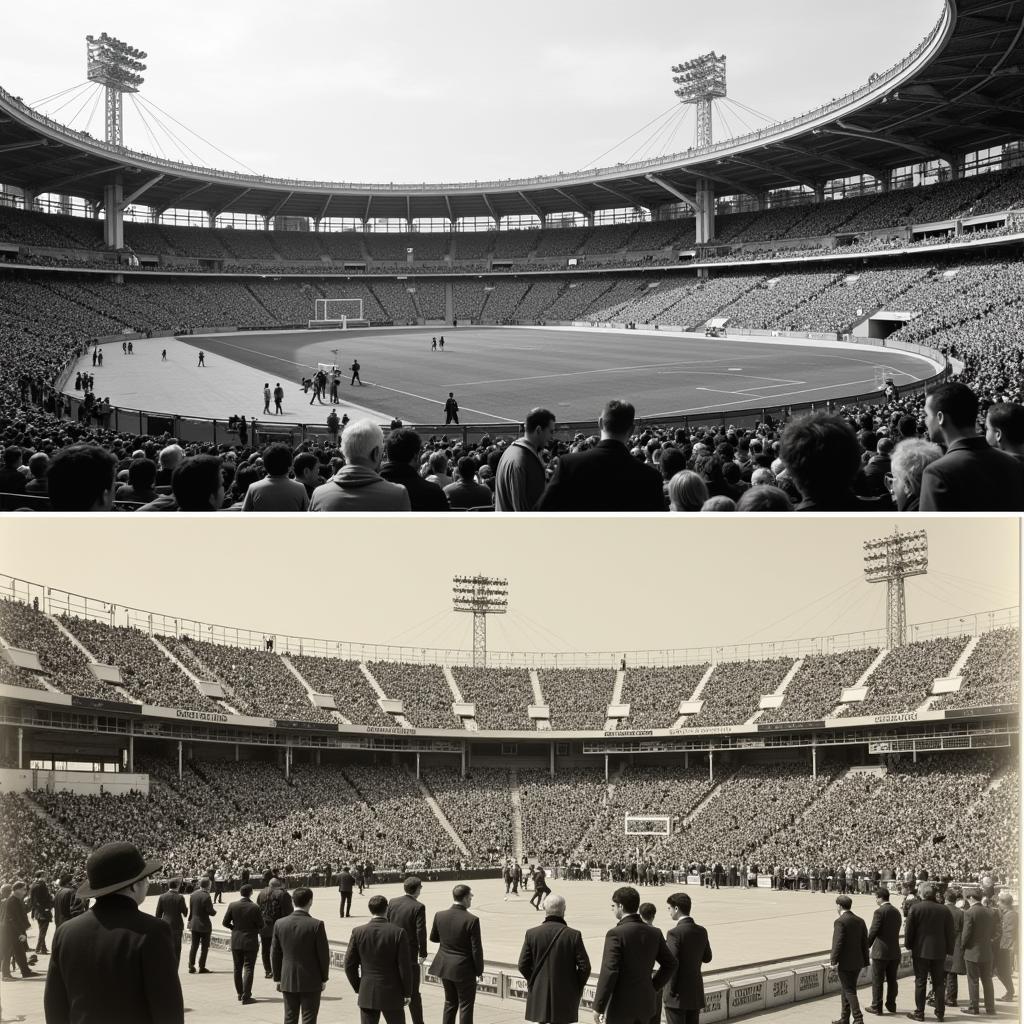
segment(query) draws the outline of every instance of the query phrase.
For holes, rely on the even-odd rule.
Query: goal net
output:
[[[637,815],[625,814],[624,819],[624,835],[629,836],[650,836],[667,837],[671,835],[671,816],[665,815]]]
[[[340,327],[345,330],[350,326],[365,326],[369,323],[363,317],[363,300],[359,298],[317,298],[315,302],[315,314],[314,319],[308,321],[308,327],[312,328],[329,327]]]

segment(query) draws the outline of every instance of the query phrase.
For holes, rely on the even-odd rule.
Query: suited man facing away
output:
[[[210,879],[205,877],[200,880],[200,888],[190,893],[188,923],[191,934],[191,941],[189,955],[189,973],[196,973],[196,958],[198,950],[199,973],[210,973],[206,966],[212,931],[212,918],[216,913],[210,894]]]
[[[156,860],[145,860],[134,844],[119,842],[103,845],[92,853],[86,862],[87,881],[78,891],[79,898],[92,897],[97,901],[90,911],[65,922],[54,934],[44,993],[45,1024],[68,1024],[81,1021],[102,1021],[106,1024],[184,1024],[183,998],[173,953],[169,924],[142,912],[139,907],[147,895],[149,877],[163,866]]]
[[[285,1007],[284,1024],[298,1024],[300,1012],[302,1016],[302,1024],[316,1024],[323,990],[329,978],[330,955],[324,922],[309,915],[313,894],[312,889],[303,886],[295,889],[292,897],[295,908],[292,913],[275,921],[271,941],[272,976],[284,999]]]
[[[890,894],[888,888],[880,887],[874,891],[877,905],[867,936],[871,964],[872,998],[870,1005],[865,1008],[871,1013],[879,1015],[883,1012],[883,988],[887,986],[887,997],[884,1004],[890,1013],[895,1013],[898,990],[897,977],[901,954],[899,935],[902,920],[900,912],[889,902]]]
[[[162,894],[158,899],[155,911],[155,916],[166,921],[170,925],[175,954],[175,963],[180,965],[180,958],[184,925],[184,920],[188,914],[184,898],[180,892],[181,879],[175,878],[168,883],[168,891]]]
[[[995,913],[981,903],[981,891],[977,888],[971,888],[966,893],[969,903],[964,915],[962,946],[968,981],[969,1006],[962,1011],[968,1014],[979,1015],[979,980],[981,985],[985,1006],[985,1013],[990,1016],[995,1014],[994,988],[992,979],[993,965],[992,940],[995,933]]]
[[[355,879],[349,869],[348,864],[342,868],[337,877],[339,882],[338,888],[340,896],[340,917],[351,917],[351,906]]]
[[[857,993],[857,981],[861,969],[869,965],[869,948],[867,938],[868,931],[864,920],[852,912],[852,899],[847,895],[841,895],[836,898],[838,916],[834,924],[830,961],[835,968],[840,982],[842,1024],[849,1024],[851,1017],[854,1024],[862,1024],[863,1018]]]
[[[694,922],[691,916],[692,899],[687,892],[677,892],[667,898],[668,912],[675,924],[666,937],[667,947],[676,960],[676,965],[671,974],[664,991],[665,1016],[668,1024],[697,1024],[700,1013],[704,1006],[704,991],[701,966],[712,961],[712,953],[706,929]]]
[[[388,902],[385,896],[375,895],[367,902],[371,917],[370,923],[353,928],[346,953],[344,965],[347,977],[358,997],[361,1024],[378,1024],[382,1012],[387,1024],[404,1024],[403,1007],[408,1004],[412,991],[412,961],[409,954],[408,938],[403,928],[386,920]]]
[[[599,420],[601,439],[595,447],[589,450],[561,456],[556,470],[535,507],[537,511],[597,512],[660,512],[665,510],[661,476],[657,470],[634,459],[627,446],[635,424],[635,410],[632,404],[621,400],[611,400],[605,405]]]
[[[959,976],[966,975],[966,965],[963,957],[962,938],[964,919],[964,910],[955,905],[960,895],[960,890],[951,887],[946,890],[944,901],[946,906],[953,918],[954,924],[954,948],[951,956],[947,956],[946,968],[945,1003],[947,1007],[958,1005]]]
[[[231,930],[230,945],[234,967],[234,982],[238,999],[245,1005],[253,1003],[252,988],[255,965],[259,949],[260,933],[264,925],[263,916],[259,908],[251,899],[253,889],[251,884],[247,883],[240,887],[240,898],[229,905],[224,918],[224,926]]]
[[[474,896],[469,886],[460,884],[452,888],[453,904],[449,909],[435,913],[429,938],[432,943],[439,943],[440,947],[431,962],[428,973],[441,979],[445,995],[442,1024],[454,1024],[457,1008],[460,1024],[472,1024],[476,992],[476,982],[483,974],[484,962],[479,919],[468,912]]]
[[[945,906],[934,902],[934,887],[929,883],[923,883],[918,890],[919,898],[910,904],[905,921],[904,946],[912,951],[915,979],[915,1011],[906,1016],[923,1022],[927,988],[930,979],[934,994],[936,1018],[943,1019],[945,1011],[945,998],[944,981],[946,958],[954,953],[955,941],[953,916]]]
[[[662,932],[644,923],[638,915],[640,896],[635,888],[627,886],[617,889],[612,896],[612,908],[618,921],[617,925],[606,933],[601,966],[593,1004],[595,1024],[649,1024],[656,1007],[656,992],[667,984],[676,965],[676,960],[669,950]],[[659,964],[659,970],[651,976],[655,963]]]
[[[414,875],[409,875],[403,883],[404,895],[392,899],[388,905],[386,915],[388,921],[401,927],[406,933],[412,973],[412,991],[408,1006],[412,1024],[424,1024],[423,1017],[419,968],[426,959],[427,949],[426,908],[419,899],[422,889],[421,879]]]
[[[566,902],[563,896],[554,894],[548,897],[545,907],[546,915],[544,922],[526,932],[518,963],[519,971],[527,982],[528,993],[525,1014],[526,1020],[551,1024],[575,1024],[579,1018],[579,1004],[592,967],[580,932],[567,926],[565,919]]]

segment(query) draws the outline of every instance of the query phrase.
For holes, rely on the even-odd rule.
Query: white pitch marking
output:
[[[443,407],[446,402],[379,384],[373,385],[379,390],[387,391]],[[460,405],[459,412],[470,412],[482,416],[489,417],[502,422],[513,424],[519,424],[518,420],[501,416],[493,413]]]

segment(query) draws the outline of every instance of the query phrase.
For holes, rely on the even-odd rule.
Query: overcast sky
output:
[[[489,618],[489,647],[497,651],[612,651],[776,641],[884,628],[885,586],[863,582],[863,541],[889,535],[897,522],[889,517],[590,517],[390,517],[146,516],[115,515],[107,518],[7,516],[0,520],[0,573],[118,604],[256,631],[354,642],[471,649],[471,616],[451,612],[451,576],[481,574],[508,578],[510,614]],[[1011,518],[899,519],[900,530],[927,529],[930,573],[906,582],[908,621],[915,623],[994,610],[1019,603],[1019,523]]]
[[[40,0],[4,4],[0,44],[0,85],[31,103],[86,81],[84,36],[105,31],[149,53],[141,96],[235,159],[231,162],[163,115],[156,115],[209,165],[238,171],[240,164],[269,175],[345,181],[458,181],[543,174],[601,165],[685,149],[693,140],[693,112],[669,142],[672,124],[653,137],[670,118],[640,130],[673,106],[670,66],[712,49],[728,56],[729,97],[776,119],[791,117],[856,87],[906,55],[926,34],[942,10],[942,0],[862,0],[855,4],[809,0],[718,0],[714,5],[687,0],[646,0],[631,6],[612,0],[525,0],[501,5],[470,0],[394,0],[378,4],[348,0],[245,0],[177,0],[172,4],[100,0]],[[103,109],[84,94],[57,112],[67,96],[43,107],[59,120],[103,138]],[[125,101],[125,143],[133,148],[160,154],[129,97]],[[714,129],[719,139],[764,124],[736,108]],[[193,162],[152,121],[149,126],[170,158]]]

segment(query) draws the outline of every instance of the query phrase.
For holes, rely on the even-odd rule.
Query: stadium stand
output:
[[[593,769],[571,768],[562,770],[554,777],[539,769],[522,769],[517,772],[521,807],[524,855],[544,859],[570,856],[593,825],[607,797],[607,785]]]
[[[690,698],[709,666],[704,663],[695,665],[684,665],[666,668],[640,667],[628,667],[625,673],[621,701],[630,707],[629,717],[623,724],[624,728],[636,729],[669,728],[679,719],[679,703]]]
[[[479,864],[499,863],[511,852],[513,843],[510,780],[508,770],[501,768],[475,768],[462,779],[454,768],[427,768],[422,773],[423,781],[449,821],[453,824],[472,856],[472,862]]]
[[[759,708],[759,698],[777,690],[794,664],[793,658],[777,658],[756,661],[724,662],[716,665],[701,694],[704,703],[700,712],[687,718],[687,725],[701,726],[742,723],[748,720]]]
[[[337,708],[352,724],[390,727],[394,725],[393,719],[380,710],[376,695],[371,689],[361,670],[359,661],[288,654],[288,659],[315,693],[329,694],[335,698]]]
[[[529,730],[532,726],[527,713],[528,707],[534,700],[529,674],[525,669],[473,668],[462,666],[453,666],[452,673],[464,701],[475,704],[476,722],[480,729],[500,729]]]
[[[604,729],[607,708],[611,701],[615,675],[613,671],[598,669],[567,668],[563,669],[540,669],[537,673],[541,691],[550,710],[551,729]]]
[[[404,709],[403,714],[413,726],[423,728],[457,728],[461,721],[452,713],[453,695],[440,665],[413,665],[402,663],[373,661],[367,663],[367,668],[388,698],[403,701]]]
[[[854,687],[880,652],[876,647],[823,655],[807,655],[788,684],[780,707],[765,709],[758,719],[758,723],[782,722],[818,721],[833,715],[840,702],[843,688]]]
[[[961,688],[958,692],[941,696],[931,705],[931,709],[962,708],[1013,703],[1019,701],[1021,672],[1020,657],[1020,634],[1018,630],[998,629],[982,634],[963,667]]]

